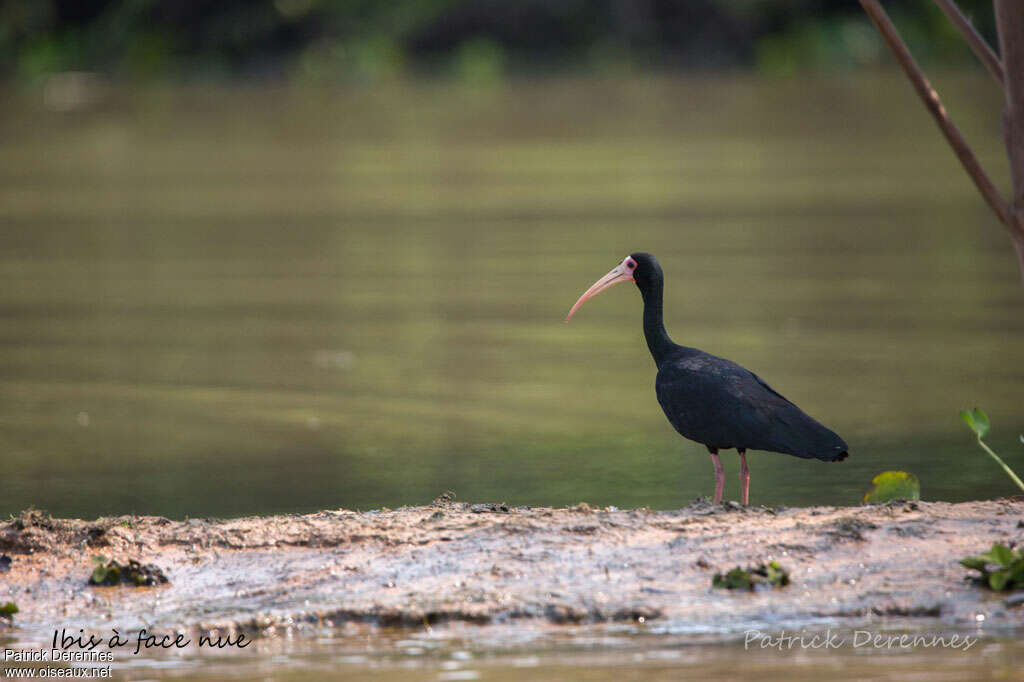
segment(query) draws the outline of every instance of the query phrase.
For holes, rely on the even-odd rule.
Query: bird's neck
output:
[[[676,346],[668,335],[663,322],[663,282],[655,282],[650,288],[641,291],[644,303],[643,325],[646,342],[656,364],[660,366],[662,362]]]

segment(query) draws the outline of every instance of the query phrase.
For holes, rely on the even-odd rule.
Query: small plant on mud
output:
[[[1024,587],[1024,553],[1020,548],[1012,549],[996,542],[987,553],[961,559],[960,563],[967,568],[978,571],[981,575],[971,577],[975,582],[986,586],[995,591],[1010,590]]]
[[[14,615],[18,613],[19,611],[18,607],[12,602],[7,602],[0,605],[0,618],[12,620]]]
[[[88,582],[95,586],[114,586],[122,584],[139,587],[150,586],[167,583],[168,581],[161,569],[153,565],[143,564],[131,558],[126,565],[113,560],[108,561],[103,555],[98,555],[93,558],[93,570]]]
[[[1021,490],[1024,490],[1024,483],[1006,463],[992,450],[984,443],[983,439],[990,429],[990,422],[985,412],[979,408],[975,408],[971,411],[963,410],[960,411],[960,417],[976,435],[979,446],[996,461]],[[1024,443],[1024,435],[1021,435],[1021,442]]]
[[[863,502],[869,504],[880,504],[898,500],[920,500],[920,485],[918,479],[912,474],[901,471],[886,471],[875,476],[872,480],[873,488],[864,495]]]
[[[20,531],[34,527],[50,530],[54,530],[54,520],[45,510],[41,510],[30,507],[12,516],[11,522],[15,529]]]
[[[737,589],[744,589],[753,591],[761,587],[769,588],[786,586],[790,583],[789,573],[775,561],[746,568],[736,567],[724,574],[716,573],[712,580],[712,588]]]
[[[452,506],[456,495],[454,491],[449,490],[436,497],[430,506],[446,508]]]
[[[89,580],[89,584],[94,585],[117,585],[120,581],[120,571],[116,566],[112,567],[108,567],[106,556],[97,555],[92,558],[93,570]]]

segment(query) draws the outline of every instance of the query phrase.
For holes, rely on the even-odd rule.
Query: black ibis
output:
[[[652,254],[639,252],[632,254],[584,292],[568,312],[566,323],[589,298],[619,283],[633,281],[640,291],[644,303],[643,328],[647,344],[658,370],[655,384],[658,401],[671,424],[683,437],[705,445],[711,454],[716,480],[714,503],[721,502],[724,484],[723,468],[718,454],[720,450],[736,449],[740,457],[740,478],[743,505],[749,502],[749,471],[745,455],[748,449],[783,453],[806,459],[816,459],[828,462],[844,460],[848,455],[848,446],[838,435],[814,419],[773,389],[757,375],[736,363],[693,348],[677,345],[668,336],[663,323],[663,272],[658,262]]]

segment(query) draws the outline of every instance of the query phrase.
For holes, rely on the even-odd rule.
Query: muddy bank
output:
[[[262,632],[334,626],[353,621],[390,625],[419,625],[451,620],[497,625],[527,618],[539,623],[642,622],[650,628],[681,632],[729,632],[751,627],[818,622],[937,618],[954,625],[1024,626],[1024,606],[966,583],[957,559],[987,549],[992,543],[1024,540],[1024,502],[1004,500],[956,504],[916,502],[869,507],[773,509],[699,503],[674,511],[520,508],[439,501],[432,506],[365,512],[339,511],[261,518],[174,521],[156,517],[106,518],[91,522],[57,519],[32,511],[0,525],[0,555],[10,556],[10,568],[0,576],[0,602],[13,601],[19,608],[12,633],[24,640],[48,640],[55,628],[128,629]],[[742,594],[710,589],[713,573],[773,559],[789,571],[792,584],[781,589]],[[92,587],[87,584],[97,553],[124,563],[134,559],[159,567],[171,582],[159,587]]]

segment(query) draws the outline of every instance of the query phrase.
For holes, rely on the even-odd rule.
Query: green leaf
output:
[[[979,439],[983,438],[988,432],[990,428],[989,420],[985,412],[979,408],[974,408],[972,411],[960,410],[960,417],[969,427]]]
[[[726,576],[727,584],[732,588],[749,588],[753,584],[749,572],[741,568],[738,567],[731,570]]]
[[[988,580],[990,588],[995,591],[1000,591],[1004,589],[1009,579],[1009,572],[1005,570],[1000,570],[990,574]]]
[[[1024,587],[1024,553],[1021,548],[1012,549],[999,543],[994,543],[989,551],[979,555],[967,557],[960,560],[961,565],[973,570],[977,570],[982,574],[976,579],[997,591]],[[988,564],[992,564],[999,568],[988,571]]]
[[[790,582],[789,573],[775,561],[765,564],[763,563],[757,566],[751,566],[745,569],[738,566],[724,574],[720,573],[715,574],[712,580],[712,588],[739,589],[753,590],[759,586],[776,587],[786,587]]]
[[[914,500],[920,500],[920,486],[917,477],[904,471],[885,471],[872,478],[873,489],[864,495],[863,502],[868,503],[883,503],[899,499]]]
[[[990,429],[990,423],[986,413],[981,408],[975,408],[970,411],[964,410],[960,410],[960,417],[976,435],[980,439],[985,437]]]
[[[1010,586],[1024,587],[1024,560],[1016,562],[1009,571],[1010,579]]]
[[[749,572],[739,567],[737,567],[724,574],[717,574],[713,577],[712,588],[740,589],[750,589],[752,586],[752,580]]]
[[[1003,568],[1008,568],[1014,559],[1013,552],[1005,546],[998,543],[994,543],[990,551],[982,555],[982,557],[987,557],[991,562],[996,564]]]
[[[973,417],[978,429],[978,438],[984,438],[990,430],[990,423],[986,413],[980,408],[975,407],[973,411]]]
[[[978,433],[977,428],[972,413],[966,410],[962,409],[958,412],[960,417],[968,426],[976,435]]]
[[[977,570],[985,573],[985,568],[989,562],[984,556],[973,556],[971,557],[967,557],[959,561],[960,564],[969,569]]]
[[[789,573],[776,561],[771,561],[766,567],[765,573],[768,581],[771,585],[786,586],[790,583]]]
[[[121,583],[122,571],[120,566],[115,563],[107,568],[106,584],[111,585],[117,585]]]

